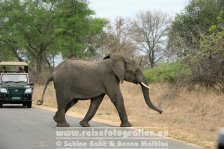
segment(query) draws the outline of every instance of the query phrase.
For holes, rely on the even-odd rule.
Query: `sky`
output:
[[[175,16],[175,14],[181,12],[187,4],[188,4],[189,0],[89,0],[89,7],[93,10],[94,10],[96,14],[95,16],[98,17],[106,18],[112,21],[114,20],[118,17],[122,17],[127,18],[125,17],[131,18],[133,18],[141,11],[151,10],[149,11],[159,10],[166,13],[170,14],[171,16]]]

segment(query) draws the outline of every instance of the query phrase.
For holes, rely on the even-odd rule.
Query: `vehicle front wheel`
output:
[[[0,102],[0,108],[4,107],[3,106],[2,102],[1,104]]]
[[[27,108],[32,108],[32,101],[31,101],[27,103]]]

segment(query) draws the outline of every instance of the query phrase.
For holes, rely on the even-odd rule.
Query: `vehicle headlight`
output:
[[[3,93],[7,93],[8,92],[6,88],[0,88],[0,92]]]
[[[32,93],[32,88],[28,88],[25,90],[25,94],[29,94]]]

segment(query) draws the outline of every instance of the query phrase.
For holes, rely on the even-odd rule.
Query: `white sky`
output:
[[[89,0],[89,7],[93,10],[95,11],[97,17],[99,17],[106,18],[110,20],[114,20],[118,17],[127,17],[131,18],[137,16],[135,15],[141,11],[145,11],[148,10],[152,11],[156,10],[160,10],[169,14],[172,16],[175,16],[175,14],[181,12],[187,4],[188,4],[189,0]]]

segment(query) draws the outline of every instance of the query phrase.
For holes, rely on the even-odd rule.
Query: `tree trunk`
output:
[[[41,80],[42,77],[41,76],[43,64],[43,52],[39,52],[38,56],[36,58],[36,72],[35,79],[36,77],[35,81],[36,83],[41,84],[42,82],[42,78]]]
[[[149,53],[149,60],[151,68],[153,68],[155,64],[153,55],[150,55]]]
[[[36,67],[36,72],[39,73],[42,71],[42,62],[43,64],[42,59],[43,61],[42,55],[38,55],[36,60],[37,68]]]

